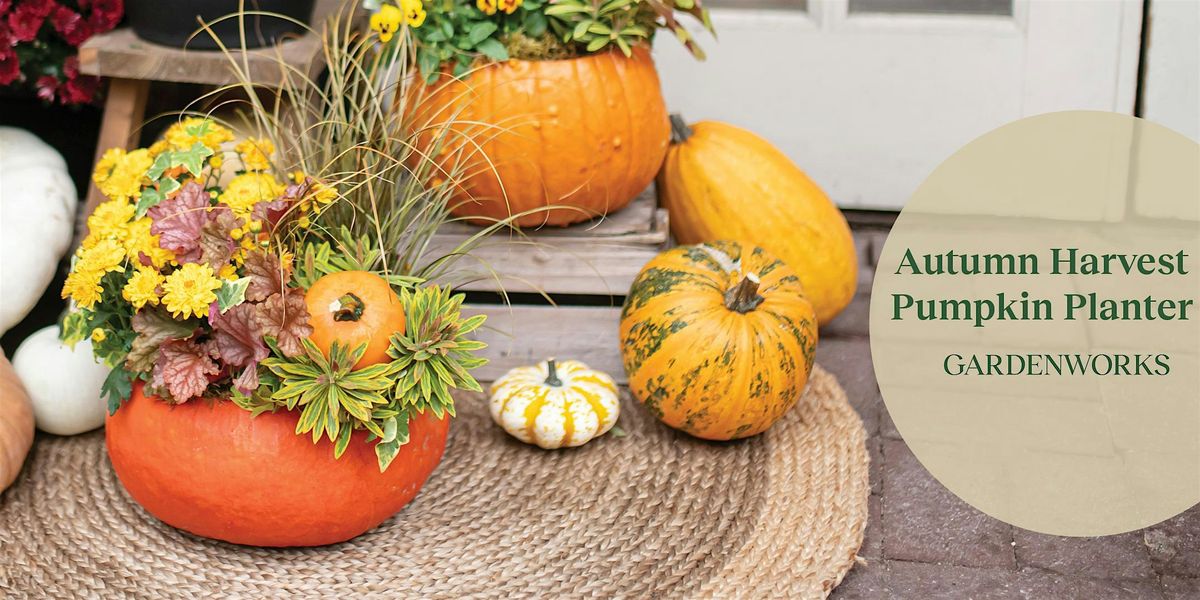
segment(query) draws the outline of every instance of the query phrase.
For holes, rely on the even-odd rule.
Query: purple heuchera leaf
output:
[[[159,247],[172,251],[180,263],[199,262],[201,257],[200,242],[202,228],[209,221],[208,209],[210,205],[210,196],[199,183],[189,182],[180,188],[176,195],[161,202],[147,211],[152,220],[151,233],[159,236]]]
[[[229,262],[237,247],[237,243],[233,239],[231,232],[242,225],[243,220],[235,216],[227,206],[221,205],[208,210],[208,220],[202,227],[198,244],[201,251],[201,259],[216,271],[220,271],[223,266]]]
[[[269,355],[269,349],[264,342],[261,328],[257,321],[257,309],[253,304],[245,303],[232,307],[222,315],[216,302],[210,306],[209,321],[213,328],[212,346],[219,360],[232,369],[243,368],[242,373],[236,377],[234,383],[243,394],[251,394],[258,385],[257,367],[259,362]]]
[[[168,340],[159,347],[159,354],[154,367],[152,384],[155,388],[168,390],[173,402],[179,404],[201,396],[210,384],[209,376],[218,374],[221,370],[213,360],[207,348],[190,340]]]
[[[257,320],[264,334],[274,337],[279,350],[286,356],[295,356],[304,351],[301,341],[312,333],[313,329],[309,323],[309,318],[303,290],[290,288],[284,293],[276,293],[258,306]]]
[[[290,273],[283,266],[278,256],[274,254],[260,250],[255,250],[246,254],[244,265],[245,272],[250,278],[245,297],[249,302],[260,302],[285,290],[285,281],[290,277]]]

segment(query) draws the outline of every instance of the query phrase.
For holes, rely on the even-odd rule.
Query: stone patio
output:
[[[871,491],[868,523],[860,556],[865,561],[854,568],[830,596],[836,599],[1084,599],[1179,600],[1200,598],[1200,506],[1159,525],[1126,534],[1099,538],[1058,537],[1034,533],[995,520],[967,505],[938,483],[919,463],[892,424],[874,377],[868,333],[868,305],[873,266],[887,232],[882,227],[865,227],[855,229],[863,264],[858,296],[841,316],[822,330],[816,359],[823,367],[836,374],[861,417],[869,436]]]

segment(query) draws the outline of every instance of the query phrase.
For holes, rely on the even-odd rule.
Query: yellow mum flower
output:
[[[142,308],[145,304],[159,305],[160,299],[158,287],[164,284],[165,279],[156,269],[149,267],[139,267],[126,284],[122,290],[122,297],[137,309]]]
[[[369,22],[371,29],[379,33],[380,41],[386,43],[391,40],[395,32],[399,30],[404,15],[400,9],[395,6],[388,4],[384,4],[379,11],[371,16]]]
[[[164,291],[162,302],[175,318],[185,318],[206,315],[212,302],[216,300],[215,292],[222,284],[208,264],[188,263],[166,277],[162,286]]]
[[[170,144],[165,140],[158,140],[151,145],[148,149],[149,154],[155,157],[164,152],[170,149]]]
[[[273,175],[266,173],[251,172],[239,175],[233,178],[220,196],[220,201],[228,205],[238,217],[248,218],[254,205],[259,202],[275,200],[286,190],[286,186],[276,180]]]
[[[223,164],[223,155],[219,152],[211,156],[208,160],[209,166],[214,169],[219,169]]]
[[[497,0],[498,8],[507,14],[512,14],[523,2],[523,0]]]
[[[237,144],[235,148],[241,158],[242,163],[247,171],[267,171],[271,166],[269,157],[275,150],[273,143],[268,139],[249,138]]]
[[[129,224],[123,241],[127,258],[132,262],[138,263],[140,259],[139,254],[145,254],[151,261],[154,267],[163,267],[176,259],[172,251],[162,248],[159,244],[159,236],[151,234],[152,218],[144,217]]]
[[[97,327],[92,330],[90,337],[93,343],[99,343],[104,341],[107,337],[106,332],[101,328]]]
[[[66,279],[61,295],[63,299],[71,299],[80,307],[91,310],[100,299],[103,292],[100,281],[104,274],[102,271],[93,271],[73,269]]]
[[[126,257],[126,253],[122,242],[110,239],[101,239],[89,248],[81,248],[77,254],[77,258],[73,270],[98,273],[102,275],[108,272],[123,270],[123,264]]]
[[[98,239],[110,237],[124,237],[130,220],[135,216],[135,206],[124,199],[108,200],[98,205],[92,215],[88,217],[87,221],[89,236],[94,236]]]
[[[212,120],[198,117],[189,117],[170,126],[163,136],[173,148],[184,150],[190,148],[198,141],[215,152],[219,151],[222,143],[232,141],[234,137],[231,131]]]
[[[96,166],[93,176],[93,180],[102,193],[110,199],[123,201],[140,196],[144,177],[154,160],[148,149],[138,149],[127,153],[119,148],[107,150]]]

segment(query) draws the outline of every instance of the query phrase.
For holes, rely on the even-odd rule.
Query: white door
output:
[[[1135,102],[1143,1],[1139,0],[712,0],[708,3],[719,39],[697,35],[709,58],[698,63],[664,34],[654,49],[669,108],[691,120],[718,119],[751,129],[775,143],[816,180],[841,207],[897,210],[937,164],[974,137],[1023,116],[1068,109],[1093,109],[1132,113]]]

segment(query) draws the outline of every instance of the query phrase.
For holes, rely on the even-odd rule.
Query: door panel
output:
[[[700,38],[709,58],[698,63],[670,40],[661,40],[655,49],[668,105],[691,120],[717,119],[744,126],[768,138],[795,160],[843,207],[898,209],[925,176],[954,150],[980,134],[1023,116],[1065,109],[1094,109],[1131,112],[1134,101],[1141,8],[1138,0],[1088,0],[1074,3],[1049,0],[809,0],[805,9],[714,8],[711,13],[720,40]]]

